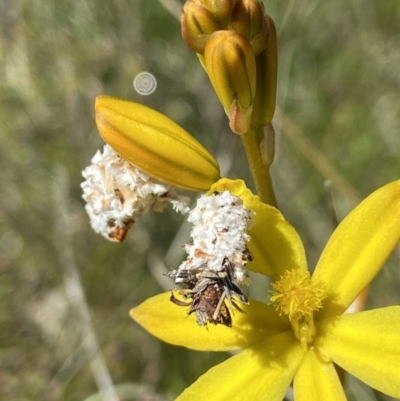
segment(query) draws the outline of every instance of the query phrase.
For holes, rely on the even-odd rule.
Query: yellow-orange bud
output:
[[[186,2],[183,8],[181,16],[181,28],[182,36],[188,47],[195,51],[196,53],[203,54],[205,45],[211,34],[216,31],[222,28],[215,16],[204,6],[192,0]]]
[[[269,124],[272,120],[275,111],[277,82],[277,70],[278,60],[277,39],[275,26],[272,19],[270,18],[270,31],[269,40],[266,49],[256,57],[256,66],[257,72],[256,89],[251,120],[251,125],[259,127],[263,127]]]
[[[265,11],[263,3],[258,0],[242,0],[237,3],[232,15],[229,27],[232,29],[248,38],[255,54],[256,55],[262,52],[266,47],[268,42],[270,26],[268,17]]]
[[[205,47],[204,59],[205,67],[211,82],[228,116],[230,126],[233,132],[240,134],[246,133],[249,129],[255,91],[256,79],[256,70],[255,57],[249,42],[244,36],[233,31],[216,31],[210,38]]]
[[[140,104],[107,96],[99,96],[96,100],[96,124],[102,137],[119,155],[132,164],[149,175],[173,186],[196,191],[208,190],[213,183],[219,179],[219,165],[212,155],[195,139],[176,123],[164,115],[152,109]]]
[[[232,12],[236,4],[242,0],[194,0],[205,6],[221,23],[223,28],[226,28]]]

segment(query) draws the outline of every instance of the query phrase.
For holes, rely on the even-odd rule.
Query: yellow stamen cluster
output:
[[[280,280],[272,284],[274,289],[270,298],[270,300],[275,306],[279,313],[287,315],[291,323],[295,337],[299,340],[304,348],[313,341],[316,331],[314,323],[313,312],[322,308],[322,303],[325,293],[323,283],[312,279],[309,271],[297,270],[286,271]]]
[[[286,271],[279,281],[272,284],[274,290],[270,299],[280,313],[287,315],[290,321],[297,320],[302,317],[311,315],[315,311],[322,308],[322,303],[324,296],[324,289],[322,283],[315,280],[312,280],[308,271],[298,270]]]

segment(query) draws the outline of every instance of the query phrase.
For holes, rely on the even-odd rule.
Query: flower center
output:
[[[301,343],[304,348],[307,348],[307,344],[311,343],[316,334],[313,313],[322,308],[322,303],[325,293],[323,283],[312,279],[309,272],[296,269],[296,270],[287,271],[279,280],[272,284],[273,288],[270,299],[271,303],[275,306],[280,315],[284,314],[287,315],[291,323],[295,336]]]

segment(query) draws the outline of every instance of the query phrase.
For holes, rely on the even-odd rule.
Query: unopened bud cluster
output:
[[[188,254],[187,260],[182,263],[177,270],[169,272],[168,276],[175,278],[175,284],[185,284],[190,288],[180,292],[185,301],[181,301],[172,295],[171,300],[179,305],[190,306],[189,314],[195,313],[198,324],[204,326],[208,323],[221,324],[231,326],[231,316],[229,310],[235,307],[240,310],[234,300],[247,304],[247,299],[238,285],[250,283],[244,265],[253,258],[246,245],[250,238],[246,231],[251,221],[252,213],[243,204],[242,200],[228,191],[214,193],[210,195],[203,195],[198,199],[196,207],[190,212],[188,220],[193,226],[191,233],[193,243],[185,245],[185,249]],[[224,303],[226,298],[228,306]]]
[[[244,134],[249,131],[250,126],[263,127],[270,123],[274,113],[275,107],[277,72],[277,52],[276,33],[274,23],[265,11],[263,4],[260,0],[188,0],[185,4],[182,13],[181,21],[183,38],[189,47],[197,53],[223,106],[228,117],[231,130],[238,134]]]

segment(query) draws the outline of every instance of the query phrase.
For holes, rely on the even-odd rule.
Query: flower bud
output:
[[[196,2],[201,3],[205,7],[212,13],[222,26],[223,29],[227,28],[227,25],[234,8],[240,0],[195,0]]]
[[[181,16],[181,26],[182,36],[188,47],[195,51],[196,53],[203,54],[205,45],[211,34],[216,31],[222,28],[212,13],[204,6],[192,0],[186,2],[183,8]]]
[[[263,3],[258,0],[242,0],[237,3],[231,17],[231,21],[229,25],[229,28],[245,36],[249,40],[255,54],[256,55],[262,52],[266,47],[268,42],[270,26],[268,17],[265,11]]]
[[[256,73],[255,57],[249,42],[244,36],[233,31],[216,31],[210,38],[206,45],[204,56],[205,67],[211,82],[228,116],[231,130],[238,134],[243,134],[247,132],[249,128],[253,104],[253,100],[255,95]]]
[[[259,127],[263,127],[269,124],[272,120],[275,110],[276,97],[277,79],[277,72],[278,56],[276,30],[272,19],[270,18],[270,32],[268,44],[265,50],[255,58],[256,62],[257,77],[256,82],[256,88],[253,109],[251,120],[251,125]]]
[[[214,158],[198,141],[172,120],[160,113],[143,105],[124,100],[106,96],[99,96],[96,100],[96,124],[102,137],[121,157],[149,175],[173,186],[195,191],[200,191],[209,189],[212,183],[218,180],[220,174],[218,163]]]

